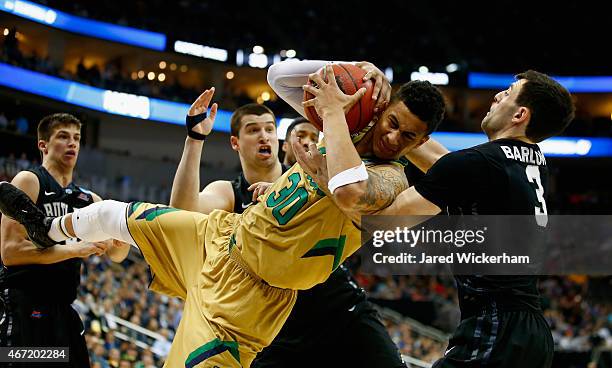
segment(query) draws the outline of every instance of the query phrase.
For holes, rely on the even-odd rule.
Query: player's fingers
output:
[[[376,112],[381,109],[384,109],[389,101],[391,92],[391,89],[389,84],[385,82],[380,92],[379,97],[376,104],[375,109]]]
[[[366,81],[372,78],[373,71],[372,73],[372,71],[368,71],[364,76],[362,80],[365,82]]]
[[[252,196],[252,200],[253,202],[256,201],[259,195],[259,191],[258,189],[260,188],[256,188],[253,192]]]
[[[365,87],[361,87],[356,93],[351,96],[351,106],[364,96],[367,90]]]
[[[305,107],[310,107],[310,106],[314,107],[315,105],[316,96],[315,98],[305,101],[302,102],[302,106]]]
[[[316,144],[311,142],[308,147],[309,152],[311,152],[312,157],[314,157],[318,155],[320,155],[319,150],[318,152],[317,146]]]
[[[309,80],[310,80],[319,86],[323,85],[324,83],[324,81],[320,74],[316,73],[313,73],[309,75]]]
[[[316,96],[320,93],[320,90],[317,88],[313,86],[309,85],[303,85],[303,90],[312,94]]]
[[[188,111],[188,115],[192,116],[195,115],[199,114],[201,109],[201,102],[204,97],[208,92],[209,90],[207,89],[193,102]]]
[[[204,111],[207,109],[214,94],[215,89],[216,88],[212,87],[209,90],[205,91],[205,92],[202,96],[202,98],[199,103],[199,107]]]
[[[383,79],[381,75],[376,75],[375,79],[375,83],[372,95],[372,99],[375,100],[376,100],[379,98],[379,94],[383,85]]]
[[[209,118],[210,116],[211,121],[214,122],[217,113],[218,107],[217,103],[213,103],[210,113]]]
[[[297,160],[301,163],[306,162],[307,158],[307,152],[301,143],[301,139],[293,137],[295,138],[291,139],[291,144],[295,155]],[[292,136],[294,136],[296,132],[292,132]]]
[[[328,64],[326,67],[326,78],[329,84],[333,86],[337,86],[337,82],[336,81],[334,72],[332,64]]]

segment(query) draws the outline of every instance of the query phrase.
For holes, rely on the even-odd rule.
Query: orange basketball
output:
[[[347,95],[352,95],[362,87],[366,87],[366,93],[348,112],[345,116],[351,134],[358,133],[369,124],[374,115],[374,109],[376,101],[371,99],[374,85],[372,80],[363,81],[363,78],[366,73],[363,69],[351,64],[342,63],[332,65],[336,81],[340,89]],[[322,120],[317,113],[314,107],[310,106],[305,108],[305,112],[308,120],[320,130],[323,131],[323,124]],[[304,101],[314,98],[315,96],[305,90],[304,97]],[[327,83],[324,73],[325,66],[318,71]],[[309,79],[308,84],[313,85]]]

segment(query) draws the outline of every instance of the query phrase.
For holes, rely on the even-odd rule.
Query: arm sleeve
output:
[[[293,60],[289,61],[285,61],[274,64],[268,69],[267,80],[269,84],[277,95],[286,102],[301,115],[305,117],[304,109],[301,104],[303,100],[304,92],[302,86],[306,84],[308,80],[308,75],[315,72],[326,64],[326,61],[316,60],[308,60],[302,61]]]
[[[415,190],[426,199],[443,209],[449,206],[459,206],[464,203],[468,203],[473,202],[486,187],[487,183],[491,180],[491,175],[489,175],[490,168],[485,158],[477,151],[468,149],[447,154],[439,159],[429,170],[426,174],[415,186]]]
[[[314,60],[289,60],[274,64],[268,69],[267,80],[269,84],[277,95],[290,105],[296,111],[301,115],[305,117],[304,109],[301,104],[304,96],[303,85],[307,84],[308,79],[308,75],[314,73],[330,61]],[[336,62],[339,63],[346,63],[344,62]]]

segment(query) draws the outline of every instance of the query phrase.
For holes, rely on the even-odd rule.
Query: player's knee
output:
[[[120,240],[125,241],[123,235],[124,231],[122,231],[126,226],[127,218],[126,220],[127,203],[114,200],[105,200],[101,202],[96,215],[103,231],[111,237]]]

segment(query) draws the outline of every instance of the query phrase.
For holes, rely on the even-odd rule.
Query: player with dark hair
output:
[[[306,150],[311,143],[315,144],[319,142],[319,135],[320,131],[304,117],[298,117],[293,120],[287,128],[282,148],[284,153],[283,164],[289,167],[293,165],[296,161],[291,142],[292,142],[292,133],[295,129],[295,137],[299,138]]]
[[[170,366],[195,366],[201,363],[208,367],[220,366],[229,367],[249,366],[257,353],[271,342],[280,330],[295,303],[297,290],[305,290],[325,281],[334,270],[360,246],[359,220],[344,216],[337,204],[339,198],[331,185],[326,194],[299,165],[294,165],[269,188],[258,203],[247,208],[242,215],[216,210],[207,215],[180,210],[171,207],[138,202],[129,204],[115,201],[95,203],[74,213],[51,219],[44,216],[21,191],[7,183],[0,183],[0,211],[24,224],[31,238],[41,244],[47,244],[64,239],[57,229],[65,229],[68,235],[91,241],[113,238],[134,244],[141,250],[154,275],[151,288],[164,294],[183,298],[185,302],[183,317],[179,326],[166,364]],[[427,142],[429,132],[442,120],[444,101],[439,90],[427,82],[411,82],[407,88],[419,91],[412,100],[402,100],[389,106],[358,143],[363,153],[371,155],[357,173],[359,179],[365,181],[369,187],[384,190],[374,198],[380,210],[407,186],[400,155]],[[187,117],[188,134],[193,138],[203,140],[212,129],[215,106],[209,118],[204,111]],[[343,108],[348,109],[365,94],[364,88],[347,99]],[[354,180],[354,176],[348,175],[335,181],[338,186],[347,185],[346,179]],[[412,102],[420,116],[409,111]],[[421,105],[430,107],[433,113],[419,109]],[[192,130],[201,123],[201,131]]]
[[[542,73],[527,71],[516,76],[516,81],[495,96],[489,112],[482,121],[482,128],[489,138],[488,143],[448,154],[440,158],[416,185],[405,190],[381,210],[368,183],[360,181],[342,186],[336,190],[338,206],[349,216],[354,218],[363,214],[402,215],[436,215],[443,211],[448,214],[509,215],[534,215],[533,226],[545,226],[547,213],[546,200],[548,171],[544,157],[537,143],[562,132],[574,117],[574,106],[569,92],[558,83]],[[501,276],[470,275],[456,276],[462,319],[450,342],[446,355],[433,367],[550,367],[552,363],[553,347],[551,332],[542,314],[536,276]],[[326,83],[316,74],[312,78],[320,88],[303,87],[317,97],[304,104],[309,106],[314,105],[324,122],[324,132],[328,142],[325,168],[298,145],[294,145],[300,165],[321,185],[328,182],[327,178],[358,166],[362,160],[350,141],[342,107],[351,100],[338,89],[334,82]]]
[[[1,229],[1,253],[3,266],[0,275],[0,308],[2,315],[0,322],[0,347],[69,347],[69,363],[61,366],[80,367],[89,366],[89,359],[84,337],[84,328],[78,314],[71,306],[77,295],[82,259],[93,254],[101,255],[108,251],[110,258],[118,262],[125,258],[129,250],[128,244],[85,243],[73,236],[60,244],[32,242],[27,236],[22,225],[10,218],[3,217]],[[77,161],[80,145],[81,122],[71,114],[59,113],[43,117],[38,126],[38,147],[42,156],[42,165],[27,171],[20,171],[11,183],[27,194],[44,216],[52,217],[65,215],[76,209],[101,200],[96,194],[72,183],[73,171]]]

